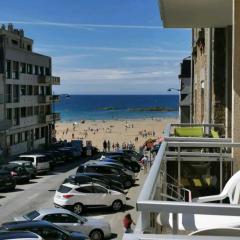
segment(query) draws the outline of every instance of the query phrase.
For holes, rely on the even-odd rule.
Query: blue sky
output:
[[[163,29],[161,23],[157,0],[56,0],[41,0],[37,1],[27,0],[12,0],[10,1],[1,1],[1,12],[0,23],[13,22],[16,27],[24,29],[26,36],[34,39],[34,51],[51,56],[53,61],[53,75],[61,76],[61,86],[54,87],[55,93],[82,94],[166,94],[169,87],[178,88],[178,81],[179,67],[181,59],[190,55],[191,45],[191,31],[182,29]]]

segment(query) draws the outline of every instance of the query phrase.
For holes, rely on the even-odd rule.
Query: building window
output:
[[[15,103],[19,102],[19,85],[13,85],[13,102]]]
[[[22,73],[26,73],[26,63],[21,63],[20,66],[20,72]]]
[[[46,95],[51,95],[51,88],[52,87],[48,86],[46,88]]]
[[[32,51],[32,47],[29,43],[27,46],[27,50],[30,51]]]
[[[27,116],[33,116],[33,107],[27,107]]]
[[[17,133],[18,143],[21,143],[22,142],[22,138],[21,133]]]
[[[40,114],[44,114],[44,105],[41,105],[40,108]]]
[[[25,142],[26,141],[25,136],[26,138],[25,133],[26,132],[23,132],[21,133],[22,137],[21,135],[22,141],[23,142]]]
[[[39,75],[39,66],[35,65],[34,67],[35,69],[35,75]]]
[[[14,144],[18,144],[18,134],[14,134]]]
[[[25,131],[24,133],[25,137],[25,141],[28,141],[28,131]]]
[[[39,106],[35,106],[34,109],[34,115],[38,115],[39,113]]]
[[[41,127],[41,138],[44,138],[45,136],[45,127]]]
[[[10,135],[10,146],[14,144],[13,137],[13,135]]]
[[[40,75],[43,75],[41,76],[45,75],[45,70],[44,72],[45,68],[41,66],[40,69]]]
[[[37,95],[39,95],[39,87],[38,86],[34,86],[34,93],[35,97]]]
[[[39,128],[35,128],[35,139],[39,139],[40,137],[39,132]]]
[[[11,62],[12,61],[8,60],[6,62],[6,77],[7,79],[11,79],[11,71],[12,73],[11,68]]]
[[[32,74],[33,70],[32,67],[33,69],[32,64],[27,64],[27,72],[28,74]]]
[[[13,124],[14,126],[19,125],[20,121],[19,116],[19,108],[15,108],[13,112]]]
[[[44,86],[40,86],[40,95],[45,95],[45,91]]]
[[[18,41],[14,39],[12,39],[11,42],[12,44],[17,46],[18,45]]]
[[[13,61],[13,67],[12,78],[15,79],[19,79],[19,63],[15,61]]]
[[[45,68],[45,74],[48,76],[50,76],[50,68]]]
[[[50,114],[51,112],[51,105],[46,105],[45,112],[46,114]]]
[[[21,110],[21,117],[24,118],[27,116],[26,111],[26,107],[22,107]]]
[[[26,94],[26,85],[21,85],[20,92],[22,96],[25,96]]]
[[[8,120],[12,120],[12,109],[10,108],[8,109],[7,110],[7,118]]]
[[[7,84],[6,87],[6,101],[7,103],[11,103],[12,89],[12,85],[11,84]]]
[[[33,86],[32,85],[28,85],[27,87],[28,91],[28,95],[31,95],[29,96],[33,95]]]

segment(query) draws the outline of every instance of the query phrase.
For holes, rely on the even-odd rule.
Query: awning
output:
[[[219,27],[224,27],[232,25],[232,0],[159,0],[160,12],[164,27],[173,28],[196,28]]]

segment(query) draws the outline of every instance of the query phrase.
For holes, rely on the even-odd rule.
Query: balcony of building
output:
[[[50,113],[52,114],[40,115],[39,118],[39,123],[53,123],[57,121],[60,121],[60,113]]]
[[[0,131],[4,131],[8,129],[12,126],[12,121],[10,120],[0,120]]]
[[[191,28],[198,27],[202,28],[211,27],[224,27],[232,24],[232,9],[233,2],[230,0],[229,1],[223,0],[210,0],[212,1],[206,0],[197,1],[189,0],[159,0],[159,4],[161,16],[163,23],[164,27],[175,28]]]
[[[208,230],[208,234],[215,237],[217,239],[228,239],[220,236],[234,236],[230,228],[240,226],[240,206],[235,202],[239,201],[239,180],[236,185],[236,189],[229,195],[235,200],[234,204],[227,199],[221,200],[214,203],[197,201],[200,197],[219,194],[224,188],[226,184],[233,174],[233,165],[235,160],[232,156],[233,149],[240,147],[240,143],[232,143],[231,140],[223,136],[215,137],[210,136],[211,130],[224,129],[224,125],[203,124],[205,125],[175,124],[171,124],[165,130],[164,139],[154,161],[136,204],[137,210],[141,213],[133,234],[125,234],[123,240],[150,239],[215,239],[211,237],[198,236],[198,237],[189,236],[189,234],[201,234],[195,231],[202,231],[205,229],[212,228],[212,230]],[[195,136],[179,136],[179,128],[196,128]]]
[[[39,75],[41,76],[38,76],[38,83],[41,83],[55,85],[60,85],[60,77],[52,76],[42,75],[44,76]]]

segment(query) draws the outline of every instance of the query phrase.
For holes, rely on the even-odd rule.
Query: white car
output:
[[[99,184],[93,183],[84,184],[80,185],[74,185],[70,183],[66,183],[61,185],[59,189],[55,192],[54,201],[55,206],[65,208],[71,209],[74,213],[78,214],[82,213],[85,209],[89,208],[104,207],[112,207],[113,210],[116,211],[120,210],[126,203],[126,196],[122,193],[113,190],[109,190]]]
[[[32,162],[33,166],[36,167],[37,172],[46,172],[50,170],[50,162],[45,155],[39,154],[27,154],[25,155],[20,155],[16,161],[28,161]]]
[[[24,216],[19,216],[14,218],[15,221],[43,220],[48,221],[54,224],[64,228],[70,231],[75,231],[83,233],[89,236],[91,240],[102,240],[106,238],[110,238],[112,234],[110,226],[107,222],[101,219],[86,218],[81,216],[76,215],[68,210],[60,208],[48,208],[46,209],[41,209],[32,211],[23,215]]]

